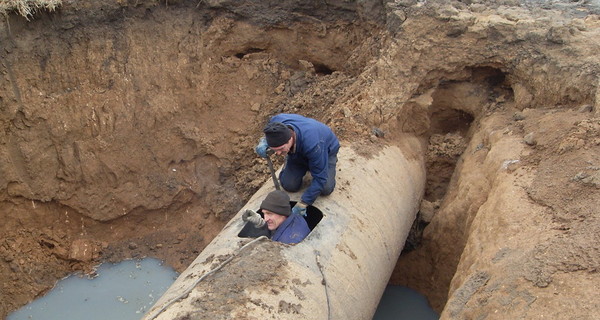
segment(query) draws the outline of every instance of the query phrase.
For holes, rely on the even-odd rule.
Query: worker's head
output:
[[[287,218],[291,213],[290,199],[288,195],[285,191],[280,190],[276,190],[269,193],[262,202],[260,208],[263,214],[264,219],[267,224],[268,229],[272,231],[277,229]]]
[[[268,146],[278,155],[284,155],[288,153],[291,148],[293,144],[292,134],[292,130],[284,124],[280,122],[269,122],[263,130]]]

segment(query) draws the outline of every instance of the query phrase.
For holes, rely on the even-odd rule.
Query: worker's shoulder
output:
[[[277,121],[277,122],[294,121],[308,121],[312,120],[315,121],[315,120],[298,114],[286,113],[281,113],[272,117],[270,121],[272,122]]]

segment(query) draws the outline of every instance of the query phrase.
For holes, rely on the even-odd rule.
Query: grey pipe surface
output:
[[[286,245],[262,238],[257,239],[239,238],[238,234],[244,225],[241,215],[245,208],[255,209],[274,186],[269,180],[230,221],[148,312],[143,319],[371,319],[375,311],[406,240],[422,199],[425,182],[425,172],[422,146],[416,138],[405,137],[401,147],[391,146],[381,148],[372,156],[359,155],[351,148],[343,147],[339,153],[337,187],[331,195],[318,198],[313,205],[322,211],[324,217],[305,240],[295,245]],[[291,200],[297,201],[302,193],[291,193]]]

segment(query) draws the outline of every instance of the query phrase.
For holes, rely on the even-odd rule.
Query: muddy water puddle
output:
[[[91,320],[119,319],[124,320],[140,319],[143,315],[169,287],[179,274],[171,268],[166,266],[159,260],[152,258],[146,258],[141,260],[127,260],[116,264],[104,263],[97,268],[97,276],[92,279],[78,275],[72,275],[58,282],[54,288],[45,295],[26,305],[8,316],[7,320],[43,319],[48,320],[84,319]]]

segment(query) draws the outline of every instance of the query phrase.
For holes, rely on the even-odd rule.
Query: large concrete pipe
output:
[[[201,253],[148,312],[143,319],[336,319],[371,319],[375,311],[405,242],[419,207],[424,188],[425,174],[422,145],[414,138],[404,138],[401,147],[389,146],[376,150],[373,156],[360,155],[350,148],[342,148],[339,153],[337,188],[330,196],[320,197],[313,205],[323,213],[322,219],[302,243],[294,245],[281,244],[265,238],[239,238],[238,234],[244,225],[241,218],[242,210],[226,225],[222,231]],[[258,209],[265,196],[275,188],[270,179],[249,201],[244,208]],[[291,194],[292,201],[299,199],[300,194]]]

